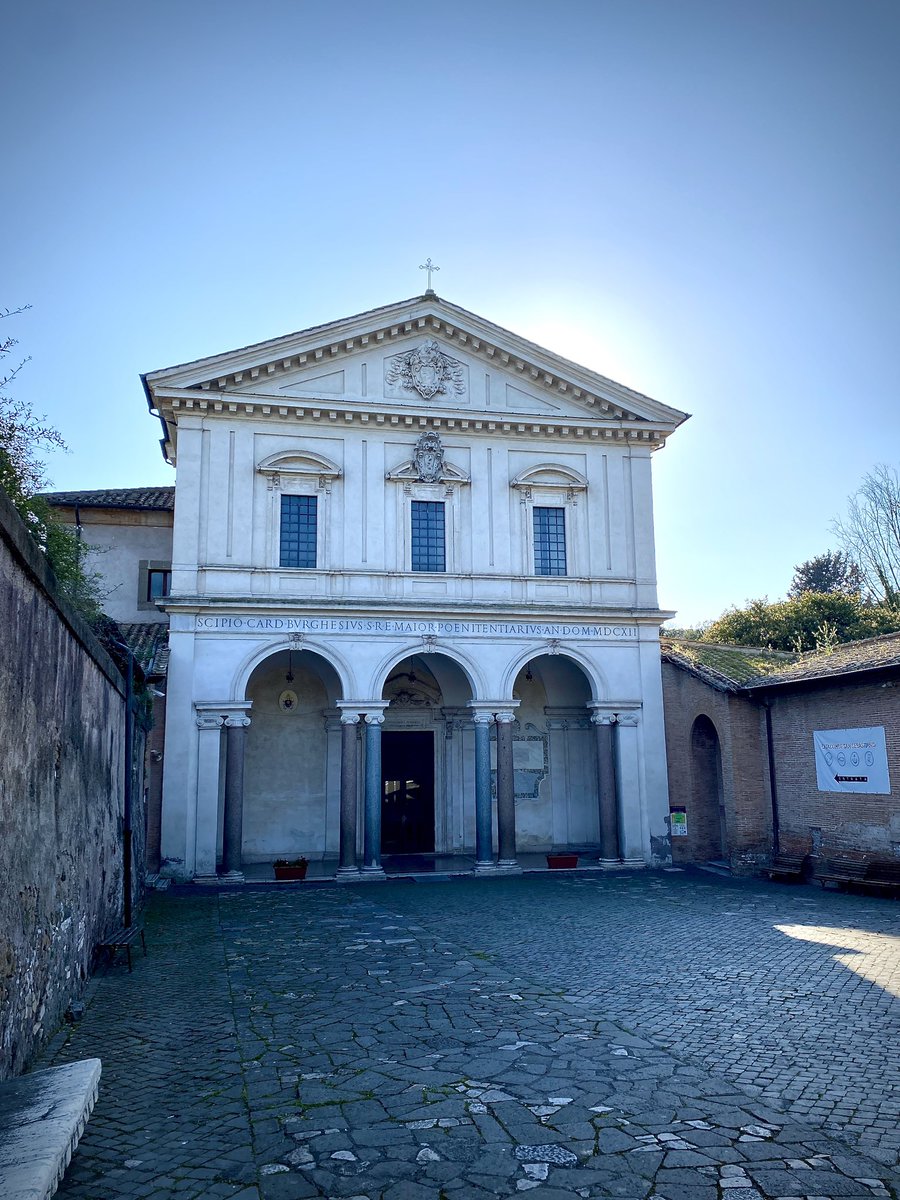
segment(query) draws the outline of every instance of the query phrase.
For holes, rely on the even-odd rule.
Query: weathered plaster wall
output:
[[[70,1000],[80,994],[95,944],[122,921],[122,811],[124,700],[117,670],[84,623],[53,595],[53,579],[7,498],[0,492],[0,687],[0,919],[0,1078],[21,1072],[44,1037],[56,1028]],[[134,827],[141,829],[143,817],[137,788]],[[143,877],[139,844],[134,879]]]

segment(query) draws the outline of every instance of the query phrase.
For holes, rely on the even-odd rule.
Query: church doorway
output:
[[[382,852],[386,855],[432,853],[435,849],[435,759],[434,734],[430,731],[385,731],[382,736]]]

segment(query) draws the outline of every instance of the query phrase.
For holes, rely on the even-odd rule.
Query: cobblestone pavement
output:
[[[637,1200],[721,1200],[725,1197],[887,1197],[900,1195],[890,1091],[897,1069],[897,930],[900,906],[884,901],[680,874],[545,877],[448,883],[251,889],[155,898],[148,916],[149,957],[136,956],[134,973],[115,966],[95,988],[85,1019],[46,1055],[44,1065],[97,1054],[103,1061],[102,1094],[59,1194],[91,1200],[232,1197],[273,1200],[320,1196],[376,1200],[463,1200],[530,1193],[530,1200],[609,1196]]]

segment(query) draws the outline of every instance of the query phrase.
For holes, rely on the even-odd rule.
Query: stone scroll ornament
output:
[[[426,400],[438,395],[451,394],[462,395],[465,389],[463,367],[461,363],[443,352],[434,339],[428,339],[415,350],[398,356],[393,360],[387,374],[387,382],[392,385],[398,385],[409,391],[415,391]]]

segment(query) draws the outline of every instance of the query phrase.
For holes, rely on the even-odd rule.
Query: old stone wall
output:
[[[770,693],[781,847],[785,852],[830,854],[851,849],[890,858],[900,852],[900,704],[897,681],[880,679],[864,684],[827,684],[813,689],[782,694]],[[884,727],[892,795],[826,793],[818,791],[812,733],[817,730],[860,728],[876,726]]]
[[[736,873],[750,872],[769,859],[772,839],[772,813],[769,789],[764,717],[762,710],[744,697],[716,689],[694,675],[666,661],[662,666],[670,808],[685,808],[687,815],[687,836],[672,837],[673,862],[700,862],[725,858]],[[707,765],[695,731],[703,732],[703,717],[711,723],[719,742],[720,777],[717,783]]]
[[[0,692],[0,940],[0,1079],[21,1072],[44,1037],[57,1027],[70,1001],[81,993],[96,943],[121,924],[123,896],[122,841],[123,813],[124,723],[123,683],[118,671],[83,621],[54,595],[54,580],[8,499],[0,492]],[[143,874],[140,838],[134,875],[136,897]],[[141,788],[136,787],[134,825],[142,830]]]

